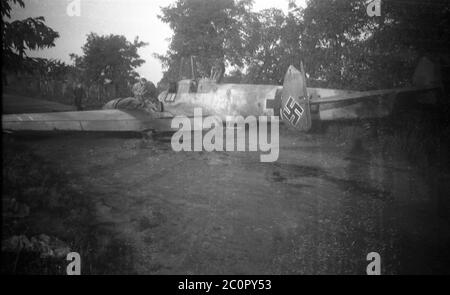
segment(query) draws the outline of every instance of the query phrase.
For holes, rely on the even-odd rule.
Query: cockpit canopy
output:
[[[218,85],[215,81],[208,78],[201,78],[203,79],[195,80],[186,79],[176,82],[170,82],[168,93],[176,93],[180,94],[185,93],[205,93],[217,90]]]
[[[158,99],[163,102],[170,103],[175,101],[179,94],[208,93],[218,90],[218,85],[224,73],[224,65],[218,60],[213,61],[215,62],[205,63],[210,65],[211,69],[211,73],[209,77],[207,75],[204,71],[199,71],[198,66],[200,64],[204,64],[197,58],[193,56],[189,58],[181,58],[179,65],[179,73],[178,81],[171,81],[167,90],[162,92],[159,96]],[[218,66],[219,63],[223,66]]]

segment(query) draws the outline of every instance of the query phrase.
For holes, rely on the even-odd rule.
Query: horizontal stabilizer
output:
[[[353,100],[357,100],[365,98],[369,98],[378,96],[382,96],[403,93],[417,93],[430,91],[438,89],[437,87],[411,87],[407,88],[403,88],[385,89],[379,90],[365,91],[350,93],[343,95],[339,95],[324,97],[316,97],[310,100],[310,104],[332,103],[336,102],[340,102]]]

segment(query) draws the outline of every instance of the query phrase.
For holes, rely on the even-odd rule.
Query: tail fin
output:
[[[309,99],[307,91],[305,73],[303,68],[303,64],[301,64],[301,72],[291,65],[288,69],[284,79],[281,103],[280,116],[283,121],[288,125],[300,131],[308,131],[311,127],[311,119]]]

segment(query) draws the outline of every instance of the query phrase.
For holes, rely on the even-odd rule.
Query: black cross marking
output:
[[[286,104],[283,109],[282,113],[284,117],[290,121],[293,126],[296,126],[298,122],[303,114],[304,110],[292,97],[289,97],[289,98]]]
[[[269,109],[275,109],[276,105],[275,103],[275,99],[266,99],[266,108]]]
[[[274,98],[266,99],[266,109],[272,109],[274,114],[274,116],[278,116],[280,114],[281,104],[282,90],[280,89],[278,89],[275,94],[275,96]]]

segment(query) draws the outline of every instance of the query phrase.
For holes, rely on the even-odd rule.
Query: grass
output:
[[[54,163],[50,163],[35,154],[23,145],[16,142],[13,138],[4,135],[2,156],[3,160],[2,217],[2,240],[18,235],[26,235],[29,239],[40,234],[56,237],[64,242],[74,251],[80,253],[82,262],[82,274],[121,273],[132,273],[131,248],[125,241],[115,238],[111,230],[103,227],[96,221],[94,211],[95,206],[87,195],[81,191],[74,177],[69,175]],[[62,275],[66,274],[67,261],[63,258],[41,258],[38,253],[21,251],[11,252],[2,252],[1,274],[53,274]],[[29,207],[30,214],[24,217],[10,216],[5,214],[8,209],[7,203],[13,198],[19,203]]]

